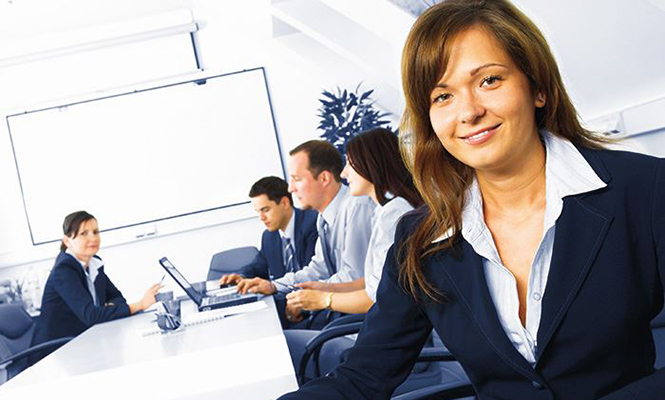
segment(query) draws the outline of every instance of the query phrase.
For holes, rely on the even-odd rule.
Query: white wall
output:
[[[316,137],[319,120],[316,116],[321,90],[339,86],[352,88],[367,78],[367,74],[352,66],[345,66],[341,69],[323,69],[279,40],[273,39],[271,2],[267,0],[246,0],[235,2],[207,0],[185,1],[146,1],[137,6],[135,2],[121,1],[112,3],[94,2],[99,9],[82,0],[62,1],[58,5],[46,6],[42,11],[10,10],[15,18],[31,20],[30,27],[42,26],[41,36],[64,32],[65,36],[90,30],[97,26],[116,25],[148,16],[180,10],[191,10],[200,28],[197,35],[202,64],[206,70],[218,73],[265,66],[280,140],[285,153],[303,141]],[[100,255],[105,261],[107,272],[130,301],[138,298],[149,285],[161,277],[163,271],[156,261],[165,254],[192,280],[205,279],[211,256],[218,251],[244,245],[259,245],[263,226],[256,217],[216,226],[142,240],[126,244],[105,247],[103,234]],[[4,188],[0,202],[0,261],[0,280],[21,278],[29,271],[44,281],[58,250],[55,244],[44,246],[34,260],[12,267],[12,260],[26,260],[34,253],[30,242],[8,133],[3,125],[0,129],[0,187]],[[120,86],[132,88],[145,86],[145,82],[118,80],[116,65],[109,64],[94,72],[94,78],[87,84],[80,79],[63,85],[63,75],[55,71],[37,71],[50,77],[26,93],[17,88],[16,96],[4,95],[0,98],[0,112],[3,116],[17,111],[17,104],[28,109],[47,103],[60,102],[108,90],[114,91]],[[63,184],[72,188],[76,183],[72,169],[77,164],[71,155],[63,155],[62,165],[52,167],[63,169]],[[9,71],[26,71],[31,65],[16,65],[9,68],[0,68],[0,85],[17,80]],[[39,35],[10,19],[6,13],[0,12],[7,18],[0,23],[12,24],[27,37],[39,40]],[[0,34],[0,44],[12,41],[15,35],[9,36],[8,28]],[[83,59],[93,57],[85,52],[76,56]],[[238,149],[251,158],[251,149]],[[134,61],[118,59],[116,63],[125,64]],[[96,168],[114,168],[107,165],[97,165]],[[12,99],[20,98],[20,102],[12,104]]]
[[[333,89],[337,86],[352,88],[362,81],[375,85],[378,93],[390,93],[400,89],[400,83],[391,81],[393,73],[372,73],[356,53],[351,61],[344,58],[343,40],[358,40],[344,37],[344,32],[316,31],[316,24],[295,18],[310,18],[314,21],[327,16],[288,14],[286,2],[298,4],[303,0],[249,0],[235,1],[203,0],[118,0],[111,2],[100,0],[36,0],[32,2],[0,2],[0,50],[18,41],[70,35],[110,24],[118,24],[173,11],[191,10],[201,30],[197,33],[203,67],[217,73],[265,65],[283,151],[287,151],[303,141],[316,137],[318,99],[322,89]],[[592,118],[623,110],[665,95],[665,71],[662,67],[663,53],[653,51],[654,37],[661,37],[663,12],[646,1],[608,0],[609,6],[586,5],[570,0],[550,4],[536,0],[516,0],[539,25],[551,42],[571,94],[583,117]],[[108,272],[130,300],[137,299],[146,287],[162,275],[156,260],[165,254],[193,280],[204,279],[211,255],[216,252],[241,245],[258,245],[263,225],[255,218],[100,249]],[[145,85],[144,78],[137,77],[129,81],[118,78],[118,66],[134,65],[126,74],[141,67],[139,59],[120,60],[77,73],[87,78],[67,81],[63,71],[37,71],[32,79],[19,79],[7,68],[0,68],[0,87],[5,88],[0,99],[0,115],[50,102],[67,100],[108,90]],[[0,123],[0,260],[20,259],[13,256],[32,251],[6,125]],[[408,27],[408,19],[388,1],[366,0],[376,12],[366,19],[351,0],[307,0],[318,2],[334,12],[335,18],[345,17],[371,32],[366,41],[390,44],[390,57],[396,60]],[[625,145],[646,153],[665,157],[665,130],[656,130],[626,139]],[[0,262],[0,280],[22,276],[31,268],[44,278],[52,263],[51,258],[15,266]],[[70,170],[76,163],[71,157],[63,156],[62,165],[50,166],[63,169],[63,181],[73,186]],[[398,99],[390,97],[383,108],[394,111],[400,108]],[[47,257],[57,255],[57,245],[44,250]],[[390,35],[382,34],[380,27],[391,26]],[[84,59],[90,59],[91,54],[79,54]],[[240,149],[250,157],[251,149]],[[280,36],[273,38],[274,26]],[[113,168],[99,164],[98,168]]]
[[[662,158],[665,158],[665,128],[634,136],[628,137],[622,140],[619,144],[626,150],[638,152]]]

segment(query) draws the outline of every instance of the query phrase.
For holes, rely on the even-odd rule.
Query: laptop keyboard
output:
[[[209,297],[209,304],[218,303],[239,298],[243,295],[237,292],[232,292],[230,293],[220,295],[210,296]]]

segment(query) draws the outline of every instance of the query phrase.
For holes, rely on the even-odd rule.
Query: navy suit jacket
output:
[[[104,272],[104,267],[100,268],[94,282],[98,306],[94,305],[88,288],[85,274],[81,265],[74,257],[62,251],[58,256],[46,283],[43,296],[40,315],[37,324],[37,329],[33,343],[38,343],[62,337],[76,336],[95,324],[128,316],[130,312],[126,300]],[[108,303],[113,303],[113,305],[104,305]]]
[[[537,337],[536,365],[532,367],[512,345],[501,326],[487,285],[481,258],[461,236],[451,249],[438,251],[423,260],[423,272],[432,284],[449,295],[449,302],[416,301],[399,282],[394,248],[390,250],[377,296],[377,302],[369,312],[355,346],[347,360],[329,376],[307,384],[297,393],[286,395],[282,399],[388,399],[396,386],[406,378],[432,326],[463,367],[481,400],[626,400],[665,399],[665,370],[654,370],[655,351],[650,322],[663,307],[665,276],[665,160],[625,152],[579,149],[607,187],[592,192],[564,198],[562,214],[557,221],[551,267],[542,304],[542,315]],[[427,209],[421,209],[404,218],[398,227],[395,246],[404,241]]]
[[[285,273],[285,267],[283,259],[283,250],[281,237],[278,231],[271,232],[265,229],[262,236],[261,250],[251,263],[242,268],[241,274],[246,277],[260,277],[268,280],[272,274],[273,279],[282,277]],[[294,232],[295,258],[298,262],[299,267],[302,268],[308,264],[314,253],[315,245],[318,238],[316,223],[318,212],[311,210],[301,210],[294,207]]]

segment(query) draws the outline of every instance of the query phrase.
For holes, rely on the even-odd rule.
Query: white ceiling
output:
[[[543,30],[558,60],[565,80],[581,115],[587,119],[621,110],[665,96],[665,0],[562,0],[554,1],[532,0],[514,0]],[[297,27],[291,32],[307,35],[310,39],[301,50],[306,55],[311,49],[312,41],[329,49],[344,62],[355,63],[361,75],[366,74],[370,81],[387,84],[388,109],[395,110],[395,93],[399,93],[400,85],[397,74],[401,46],[414,17],[388,0],[254,0],[258,7],[270,7],[275,17],[291,26],[305,27],[306,33]],[[111,2],[100,0],[0,0],[0,44],[29,37],[37,37],[65,30],[72,30],[179,9],[203,7],[211,0],[118,0]],[[321,22],[328,20],[342,21],[340,15],[346,19],[339,29]],[[367,43],[373,51],[358,52],[358,43]],[[318,3],[298,12],[288,11],[309,3]],[[229,12],[233,12],[233,2],[229,2]],[[384,53],[378,57],[374,49],[378,49]],[[382,66],[377,66],[376,59],[381,59]]]
[[[545,1],[541,0],[514,0],[517,5],[538,24],[547,38],[559,63],[567,87],[582,117],[587,120],[636,106],[665,96],[665,0],[606,0],[602,1],[576,0]],[[390,67],[385,67],[387,59],[397,69],[403,42],[414,19],[411,8],[404,5],[408,0],[364,0],[360,2],[348,0],[273,0],[273,8],[278,8],[278,19],[289,6],[298,9],[298,13],[291,13],[287,19],[296,20],[296,24],[312,26],[303,32],[324,46],[332,39],[338,48],[340,43],[348,43],[350,49],[362,41],[368,50],[350,57],[338,52],[339,56],[360,65],[375,65],[371,75],[390,88],[380,102],[389,110],[395,111],[400,108],[391,93],[401,90]],[[347,18],[344,25],[340,21],[336,30],[316,28],[324,18],[326,8],[330,17],[342,21],[340,14]],[[390,34],[373,30],[362,38],[358,38],[358,30],[343,28],[353,24],[368,30],[379,25],[390,28]],[[376,67],[376,49],[384,48],[387,42],[392,48],[381,57],[383,68]],[[302,54],[313,53],[311,45],[301,49]],[[411,0],[415,6],[420,6],[423,0]],[[396,18],[395,9],[399,9],[403,15]],[[378,40],[371,37],[378,32]]]
[[[569,89],[581,114],[589,118],[630,107],[665,96],[665,0],[605,0],[601,2],[586,0],[565,0],[553,1],[531,0],[516,0],[516,2],[543,30],[556,56]]]

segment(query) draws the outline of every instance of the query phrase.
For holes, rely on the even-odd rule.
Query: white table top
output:
[[[267,308],[188,327],[182,330],[167,334],[142,335],[147,329],[156,325],[154,313],[147,313],[96,325],[16,377],[0,387],[0,396],[3,400],[44,398],[89,399],[201,399],[214,398],[271,399],[298,388],[285,339],[276,312],[272,297],[264,297]],[[193,302],[187,301],[182,304],[183,317],[196,311]]]

